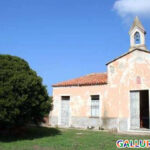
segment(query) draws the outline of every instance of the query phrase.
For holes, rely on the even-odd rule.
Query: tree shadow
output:
[[[59,129],[55,128],[38,127],[37,127],[27,127],[29,128],[25,128],[24,131],[21,131],[16,134],[1,134],[0,132],[0,141],[5,142],[10,142],[22,140],[31,140],[40,138],[53,136],[60,135],[61,135],[61,131]]]

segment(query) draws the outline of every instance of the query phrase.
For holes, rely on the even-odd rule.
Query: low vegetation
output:
[[[53,128],[35,127],[31,127],[33,128],[28,128],[24,134],[16,136],[9,136],[0,135],[0,150],[113,150],[117,149],[116,146],[116,140],[121,139],[149,139],[149,136],[138,136],[120,135],[115,133],[111,133],[99,131],[84,130],[68,129],[57,129]]]
[[[45,115],[47,115],[52,108],[52,100],[48,95],[47,89],[46,88],[42,83],[42,78],[38,76],[36,72],[30,68],[29,64],[24,60],[18,57],[9,55],[0,55],[0,132],[4,130],[9,131],[13,131],[17,129],[18,130],[24,126],[30,123],[33,123],[38,124],[42,122]]]

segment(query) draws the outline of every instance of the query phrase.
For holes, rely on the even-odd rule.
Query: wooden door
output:
[[[138,91],[134,91],[130,92],[130,128],[133,129],[139,129],[140,127],[140,92]]]
[[[65,127],[69,126],[69,122],[70,110],[70,97],[67,97],[63,98],[62,96],[61,105],[61,126],[65,126]]]

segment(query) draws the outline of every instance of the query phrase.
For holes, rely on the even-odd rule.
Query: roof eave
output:
[[[79,84],[65,85],[52,85],[53,88],[58,87],[73,87],[86,86],[90,86],[103,85],[108,84],[106,83],[96,83],[98,84],[94,83],[96,84]]]

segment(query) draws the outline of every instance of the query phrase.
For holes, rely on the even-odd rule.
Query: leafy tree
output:
[[[21,127],[29,123],[35,123],[37,124],[42,122],[45,115],[49,113],[49,112],[52,108],[52,99],[49,97],[45,86],[42,85],[42,79],[38,76],[37,76],[36,72],[31,69],[26,61],[20,58],[15,56],[5,55],[0,55],[0,128],[8,128]]]

